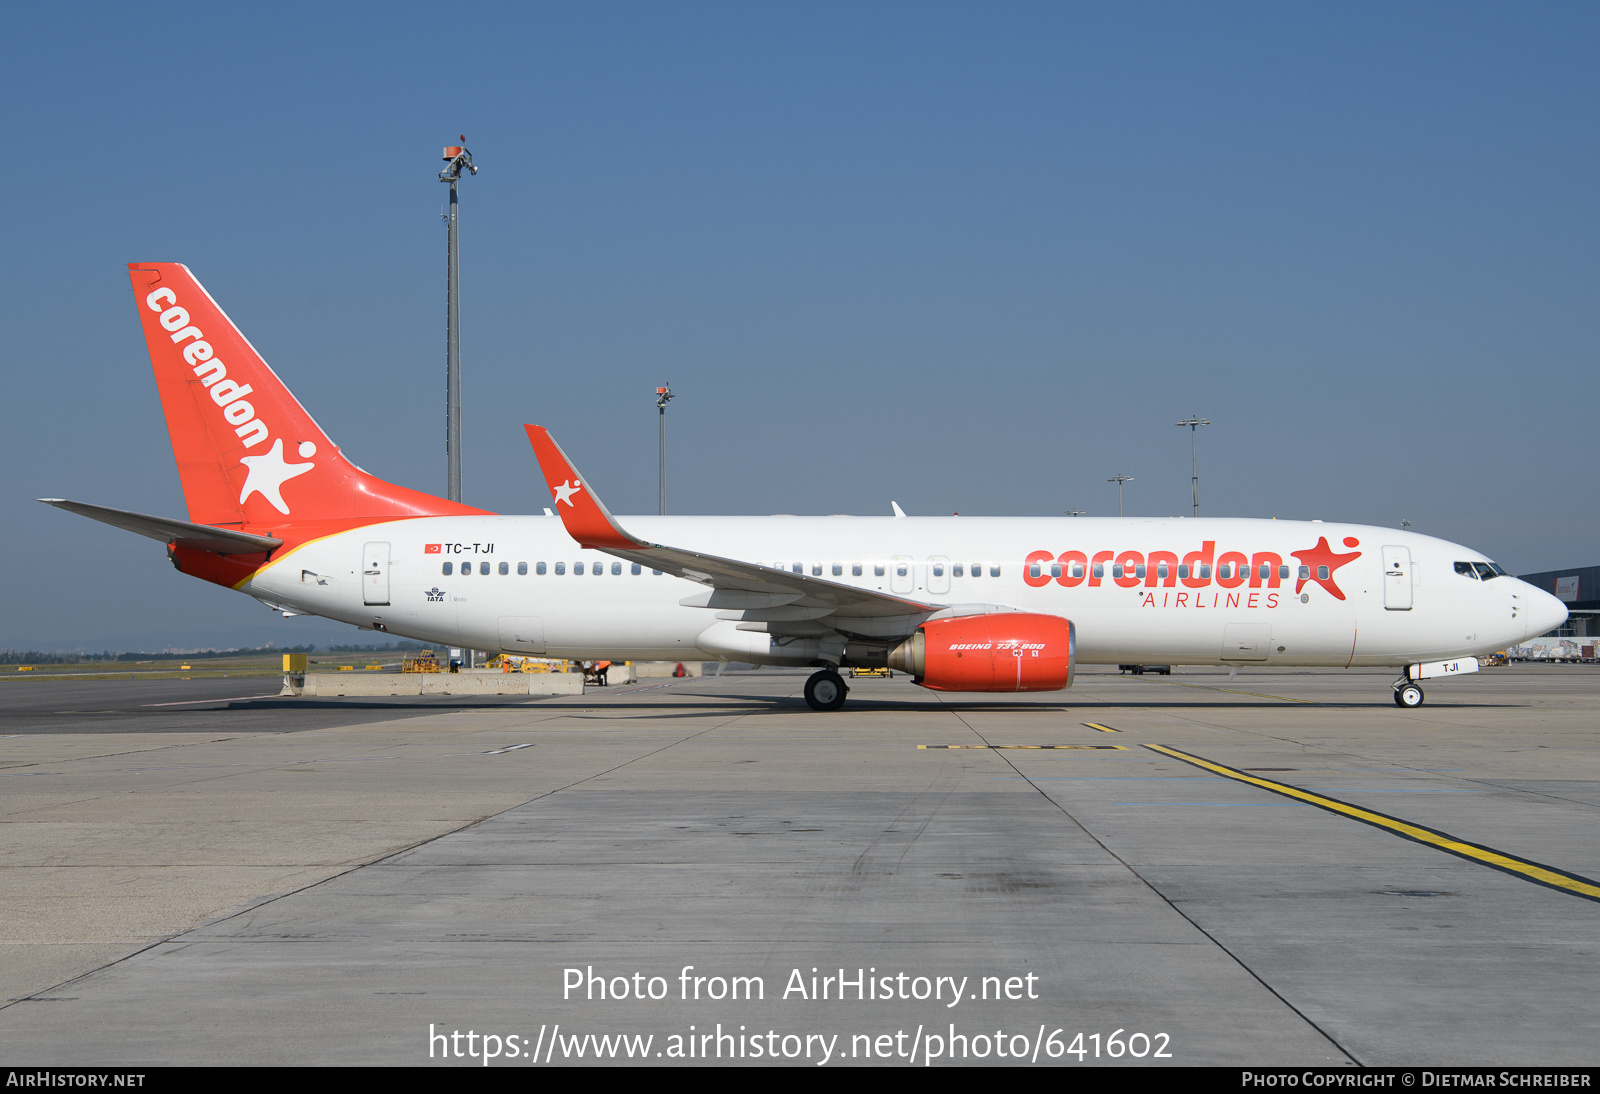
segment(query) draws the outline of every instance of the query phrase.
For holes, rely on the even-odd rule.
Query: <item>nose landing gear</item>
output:
[[[1418,685],[1408,680],[1396,684],[1394,690],[1394,698],[1396,705],[1405,708],[1415,708],[1421,706],[1424,700],[1424,692]]]
[[[816,672],[807,680],[804,690],[805,700],[812,709],[818,711],[834,711],[840,709],[845,701],[848,690],[843,680],[837,672],[830,668]]]

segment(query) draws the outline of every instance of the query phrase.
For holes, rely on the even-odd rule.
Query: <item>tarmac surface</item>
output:
[[[1162,678],[1085,670],[1069,692],[1027,696],[937,695],[896,680],[857,679],[843,712],[813,714],[800,698],[805,672],[760,671],[594,690],[581,698],[280,699],[271,680],[3,681],[0,690],[0,1037],[7,1065],[336,1064],[550,1066],[593,1062],[1004,1065],[1593,1065],[1600,1061],[1600,670],[1518,664],[1433,684],[1420,710],[1394,707],[1387,672],[1193,670]]]

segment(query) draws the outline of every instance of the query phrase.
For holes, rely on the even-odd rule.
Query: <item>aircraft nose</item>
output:
[[[1547,633],[1565,623],[1568,617],[1568,609],[1562,601],[1549,593],[1524,583],[1522,595],[1527,605],[1527,626],[1525,638],[1533,638]]]

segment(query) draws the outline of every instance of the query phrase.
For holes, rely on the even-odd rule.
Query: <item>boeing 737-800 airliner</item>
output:
[[[141,262],[130,273],[188,508],[187,522],[50,498],[48,503],[162,541],[179,571],[241,591],[279,609],[442,644],[556,657],[649,660],[693,657],[818,668],[804,690],[813,709],[837,709],[847,697],[839,667],[894,665],[930,689],[975,692],[1049,691],[1070,687],[1077,663],[1396,667],[1395,702],[1410,707],[1423,702],[1418,680],[1477,669],[1476,656],[1551,630],[1566,618],[1565,606],[1468,548],[1413,533],[1369,526],[1244,519],[613,517],[545,429],[526,427],[558,516],[502,516],[381,481],[347,460],[184,265]]]

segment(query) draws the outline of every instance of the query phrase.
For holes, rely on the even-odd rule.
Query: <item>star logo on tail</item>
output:
[[[1334,572],[1360,556],[1360,551],[1344,554],[1335,553],[1328,543],[1327,538],[1322,536],[1315,548],[1290,553],[1309,569],[1310,576],[1298,579],[1295,594],[1300,594],[1307,581],[1315,581],[1337,599],[1342,601],[1347,599],[1333,579]],[[1344,541],[1346,547],[1358,547],[1359,541],[1352,537],[1346,537]],[[1323,566],[1328,570],[1326,576],[1321,575]]]
[[[239,501],[242,506],[251,493],[257,493],[284,515],[289,515],[290,511],[281,496],[281,486],[288,480],[307,473],[315,467],[315,463],[291,464],[286,463],[283,456],[283,440],[279,438],[274,440],[271,450],[263,455],[241,457],[240,463],[247,468],[248,474],[240,495]]]
[[[561,485],[553,487],[556,504],[565,503],[575,508],[575,503],[571,500],[572,496],[584,489],[581,481],[574,485],[570,480],[565,480]]]

